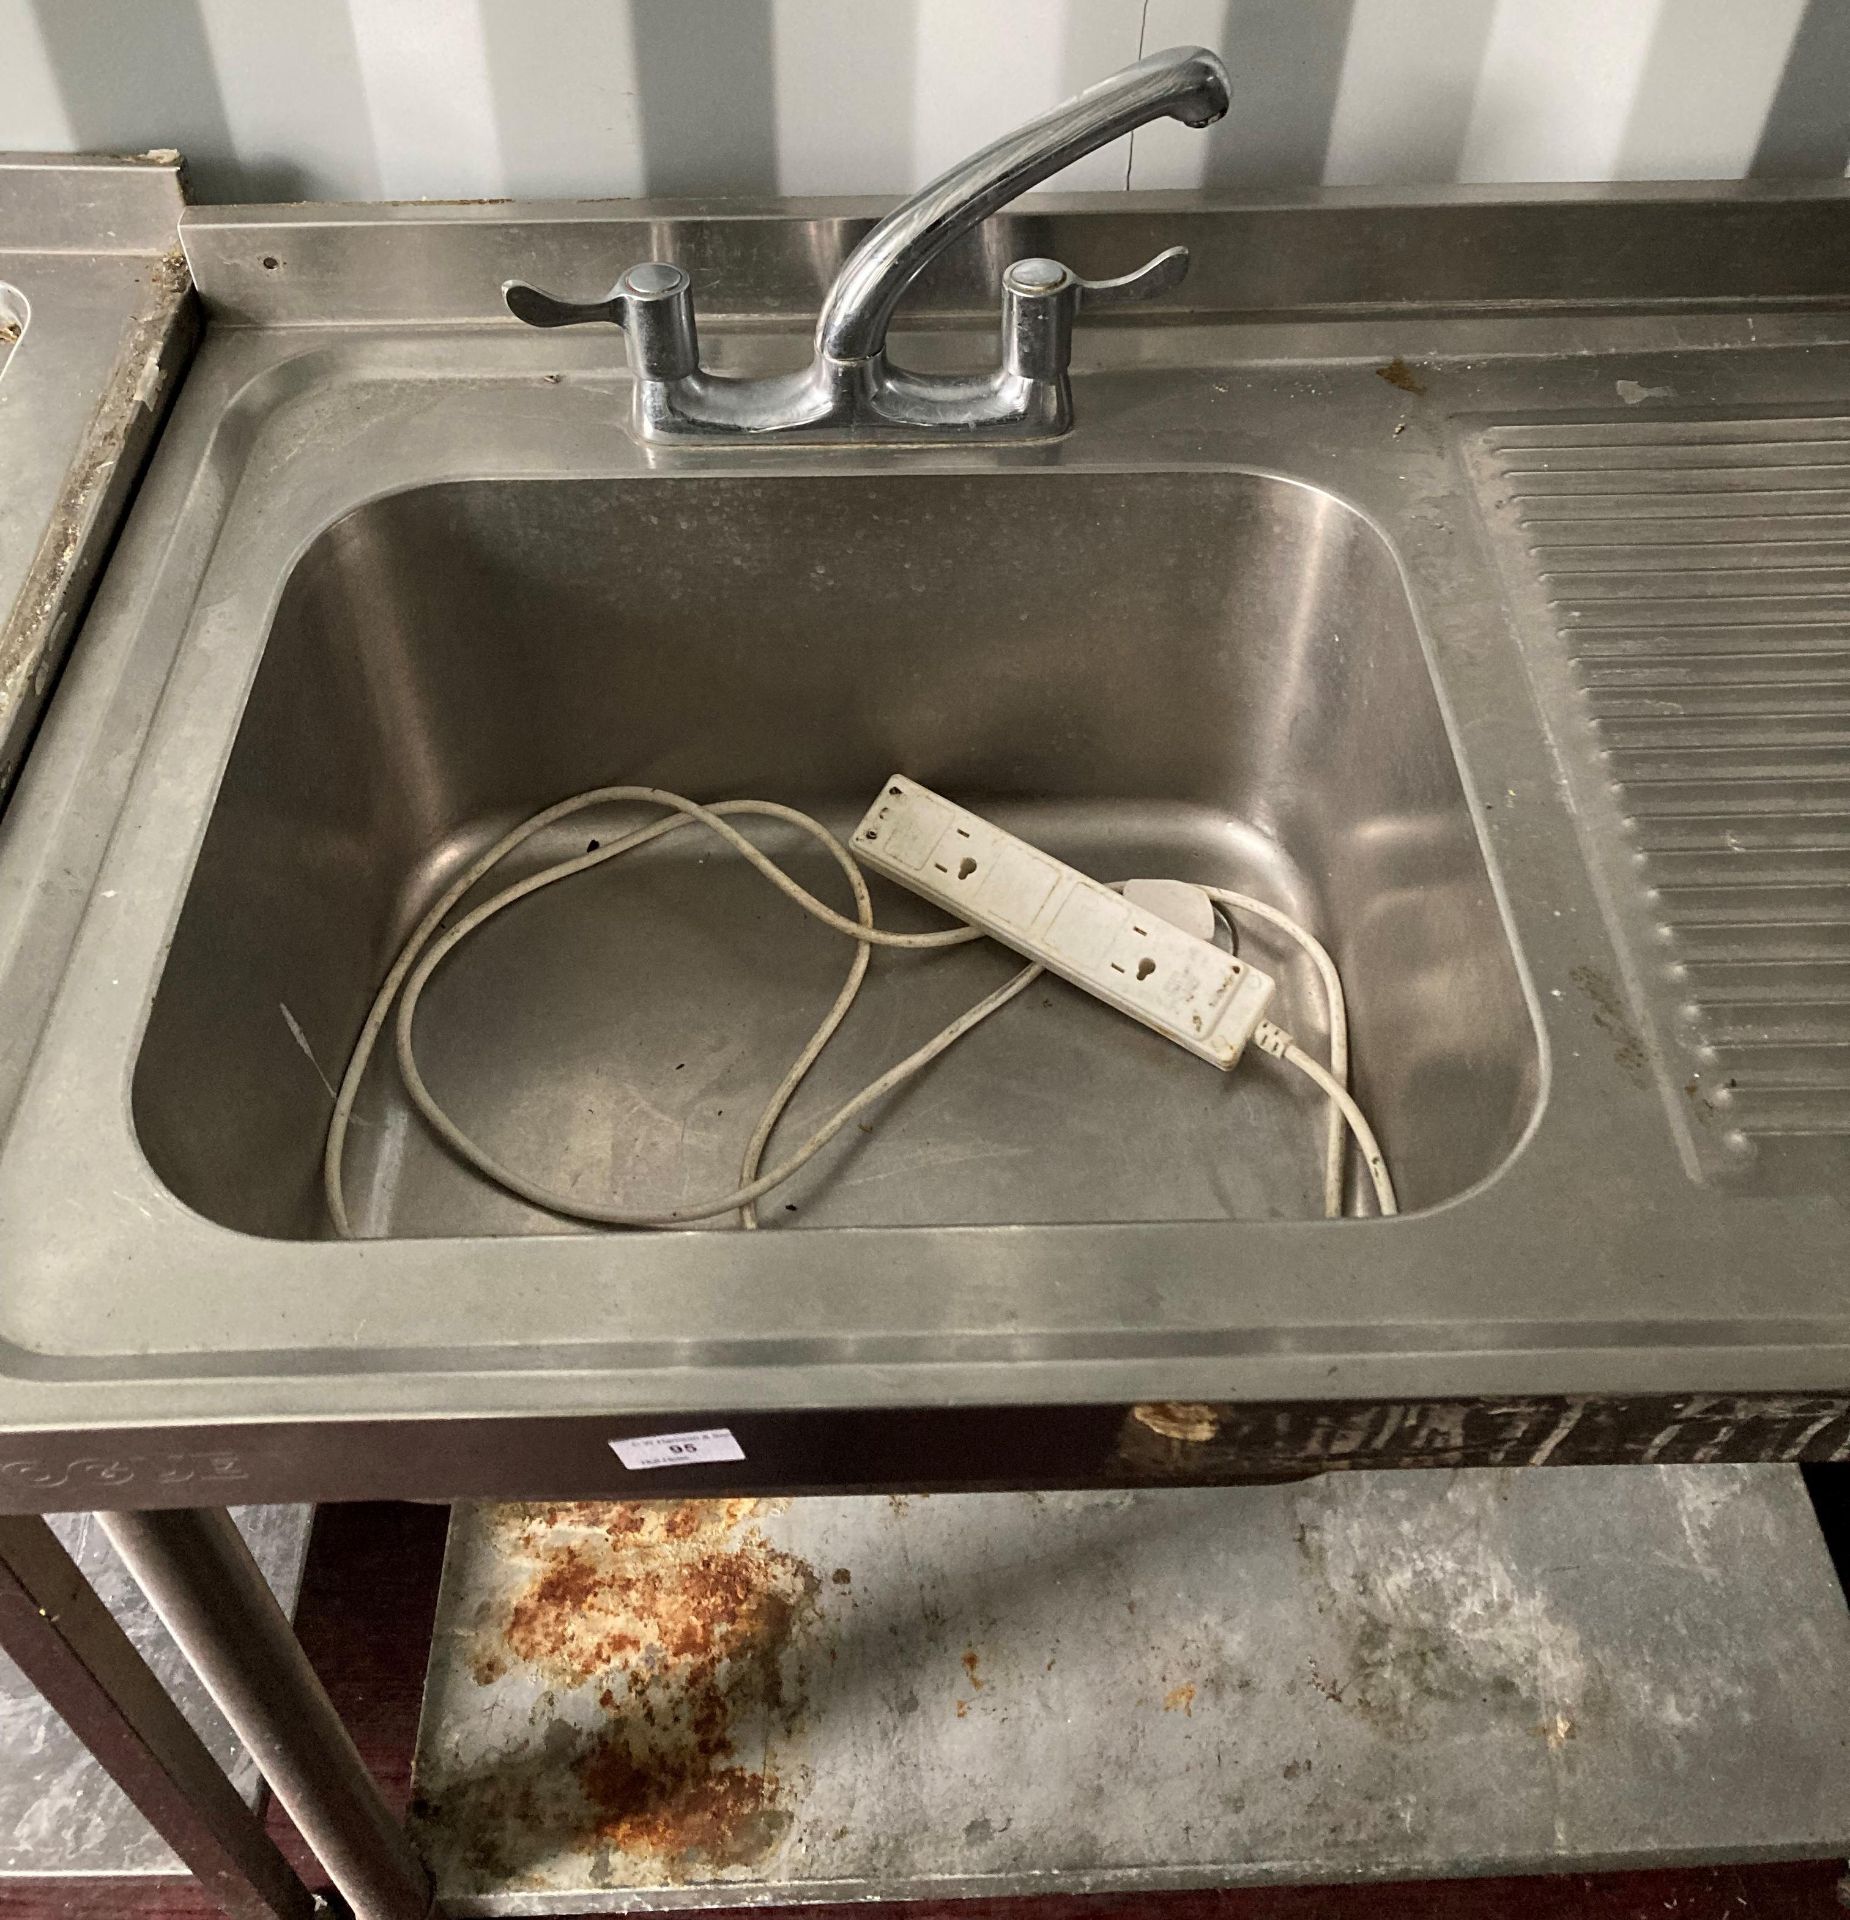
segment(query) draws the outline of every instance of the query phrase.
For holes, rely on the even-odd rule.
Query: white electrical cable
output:
[[[1398,1213],[1396,1195],[1376,1137],[1352,1095],[1323,1066],[1296,1044],[1289,1034],[1263,1019],[1254,1033],[1254,1043],[1270,1055],[1284,1059],[1309,1077],[1332,1101],[1354,1135],[1372,1183],[1381,1214],[1388,1216]]]
[[[1308,955],[1321,981],[1324,995],[1332,1077],[1346,1089],[1348,1085],[1348,1052],[1346,1010],[1339,974],[1329,953],[1311,933],[1288,915],[1258,899],[1236,891],[1204,885],[1199,889],[1213,901],[1261,920],[1285,933]],[[1348,1129],[1340,1103],[1332,1100],[1328,1110],[1325,1156],[1324,1210],[1326,1218],[1342,1217]]]
[[[785,1163],[755,1178],[758,1157],[784,1107],[852,1004],[866,969],[871,944],[914,950],[946,947],[985,937],[968,926],[912,935],[875,928],[864,878],[845,848],[818,821],[774,802],[732,801],[708,807],[656,788],[614,785],[574,796],[529,817],[468,864],[421,919],[380,985],[337,1092],[323,1155],[323,1186],[328,1213],[339,1235],[353,1237],[342,1182],[345,1137],[364,1074],[395,997],[400,997],[395,1049],[407,1090],[427,1121],[456,1152],[494,1182],[545,1209],[596,1224],[666,1227],[741,1209],[747,1225],[757,1225],[749,1210],[757,1198],[795,1173],[858,1113],[920,1069],[1040,976],[1041,967],[1031,964],[838,1110]],[[411,1035],[418,997],[436,966],[485,920],[534,892],[696,822],[710,828],[813,916],[857,941],[856,953],[843,988],[770,1101],[749,1145],[739,1189],[712,1202],[648,1213],[603,1206],[546,1188],[499,1164],[455,1125],[430,1092],[417,1068]],[[534,834],[592,806],[641,802],[671,809],[669,817],[527,877],[478,906],[430,946],[440,924],[478,881]],[[849,920],[813,897],[721,816],[749,813],[782,820],[808,831],[829,851],[851,883],[858,919]]]
[[[497,1185],[550,1212],[600,1225],[671,1227],[738,1210],[744,1227],[756,1228],[755,1202],[810,1161],[850,1120],[918,1071],[1032,983],[1044,969],[1031,963],[837,1110],[790,1156],[767,1173],[759,1173],[760,1159],[782,1113],[854,1002],[875,945],[914,950],[942,948],[986,937],[967,925],[914,935],[876,928],[864,877],[846,848],[814,818],[779,803],[743,800],[705,806],[657,788],[613,785],[573,796],[530,816],[469,863],[418,922],[374,997],[337,1092],[323,1153],[323,1187],[330,1219],[342,1238],[354,1234],[343,1191],[344,1144],[357,1096],[384,1024],[396,999],[395,1051],[403,1083],[424,1118],[451,1149]],[[617,1208],[553,1190],[499,1163],[457,1126],[431,1093],[417,1065],[413,1041],[418,998],[437,967],[484,922],[531,894],[692,824],[701,824],[739,852],[794,902],[856,943],[847,978],[824,1017],[767,1103],[746,1147],[738,1189],[721,1197],[656,1213]],[[444,920],[491,870],[536,833],[592,806],[642,802],[668,809],[666,817],[578,856],[545,867],[486,899],[438,936]],[[753,814],[796,825],[820,842],[844,873],[854,897],[856,918],[851,921],[811,895],[725,820],[724,815]],[[1362,1149],[1383,1213],[1395,1212],[1393,1190],[1373,1134],[1341,1081],[1304,1053],[1283,1030],[1263,1021],[1256,1037],[1265,1050],[1294,1063],[1325,1091]],[[1301,944],[1317,965],[1329,1005],[1333,1068],[1346,1074],[1346,1037],[1340,984],[1326,951],[1298,924],[1249,896],[1206,887],[1209,896],[1278,925]],[[1341,1211],[1341,1132],[1332,1173],[1326,1166],[1326,1206]]]

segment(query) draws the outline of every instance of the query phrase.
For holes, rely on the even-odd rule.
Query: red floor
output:
[[[1790,1865],[1325,1889],[1306,1888],[1118,1897],[987,1900],[853,1910],[874,1920],[1099,1920],[1132,1913],[1144,1920],[1423,1920],[1731,1920],[1745,1915],[1844,1920],[1838,1890],[1841,1861]],[[323,1509],[317,1520],[298,1617],[300,1635],[359,1746],[396,1807],[405,1804],[446,1516],[441,1508],[362,1504]],[[0,1897],[6,1920],[213,1920],[218,1912],[183,1881],[50,1880],[13,1883]],[[323,1883],[283,1815],[272,1808],[270,1827],[311,1885]],[[776,1920],[780,1910],[757,1909],[758,1920]]]

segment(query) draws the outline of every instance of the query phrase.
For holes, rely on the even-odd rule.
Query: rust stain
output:
[[[754,1520],[782,1510],[787,1502],[729,1498],[716,1500],[512,1503],[493,1508],[488,1521],[499,1551],[512,1554],[537,1552],[558,1531],[594,1536],[600,1534],[610,1541],[722,1541]]]
[[[961,1699],[955,1701],[954,1706],[955,1716],[960,1719],[967,1718],[969,1702]]]
[[[961,1663],[965,1670],[973,1689],[980,1692],[986,1684],[979,1674],[979,1654],[974,1648],[966,1648],[961,1658]]]
[[[1165,1712],[1181,1712],[1187,1717],[1192,1717],[1192,1707],[1196,1694],[1196,1687],[1191,1683],[1183,1683],[1169,1690],[1164,1696],[1162,1705]]]
[[[1131,1418],[1159,1436],[1179,1442],[1200,1443],[1213,1440],[1220,1431],[1221,1419],[1215,1407],[1202,1403],[1183,1403],[1170,1402],[1138,1404],[1131,1409]]]
[[[1375,369],[1376,375],[1398,390],[1417,396],[1426,395],[1428,388],[1415,369],[1400,356],[1395,356],[1388,364]]]
[[[525,1683],[567,1694],[591,1692],[602,1719],[591,1729],[564,1711],[536,1726],[533,1744],[502,1755],[496,1768],[455,1784],[434,1783],[425,1823],[445,1829],[483,1873],[563,1853],[621,1852],[667,1878],[760,1860],[790,1826],[771,1747],[798,1734],[804,1703],[806,1634],[819,1619],[820,1578],[806,1562],[772,1545],[753,1521],[765,1508],[750,1500],[532,1504],[498,1508],[486,1519],[491,1538],[523,1571],[510,1597],[479,1624],[469,1670],[483,1687],[514,1673]],[[754,1756],[751,1768],[738,1761],[741,1744]]]
[[[713,1768],[694,1755],[666,1763],[660,1754],[637,1756],[623,1741],[615,1740],[589,1751],[574,1768],[584,1798],[597,1815],[596,1837],[623,1853],[675,1859],[708,1866],[744,1866],[765,1853],[788,1823],[788,1815],[775,1818],[776,1775],[732,1766]]]

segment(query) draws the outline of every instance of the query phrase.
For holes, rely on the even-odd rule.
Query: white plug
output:
[[[853,835],[852,850],[862,864],[929,900],[1225,1071],[1234,1067],[1275,992],[1272,978],[1147,908],[899,774],[890,778]]]
[[[1222,923],[1207,892],[1195,884],[1162,878],[1137,878],[1125,882],[1120,891],[1127,901],[1158,915],[1183,931],[1212,944],[1221,945],[1216,936],[1222,929]]]

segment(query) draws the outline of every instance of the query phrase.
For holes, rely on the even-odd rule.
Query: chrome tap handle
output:
[[[620,280],[603,299],[592,301],[566,301],[518,280],[503,282],[502,294],[509,311],[524,324],[537,328],[552,328],[604,321],[623,326],[622,284]]]
[[[1058,261],[1033,257],[1012,263],[1003,275],[1003,357],[1008,372],[1028,379],[1060,380],[1070,364],[1072,324],[1081,307],[1124,305],[1152,297],[1179,283],[1188,272],[1188,248],[1179,245],[1164,251],[1133,272],[1114,279],[1087,282]]]
[[[630,364],[638,379],[673,380],[695,372],[700,364],[690,278],[682,269],[667,263],[649,262],[630,268],[602,299],[578,302],[563,300],[523,282],[511,280],[502,284],[503,299],[513,316],[529,326],[549,328],[597,322],[613,323],[627,332]]]
[[[1114,279],[1093,281],[1075,279],[1082,308],[1124,305],[1151,298],[1180,283],[1186,276],[1190,262],[1189,249],[1179,245],[1167,249],[1133,272]]]

